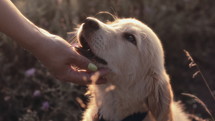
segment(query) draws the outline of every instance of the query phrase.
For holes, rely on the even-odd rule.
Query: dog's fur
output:
[[[105,78],[109,81],[105,84],[101,85],[90,85],[89,90],[91,93],[91,97],[86,111],[83,117],[83,121],[94,121],[93,117],[99,112],[104,119],[108,121],[119,121],[132,114],[139,112],[149,112],[144,120],[145,121],[189,121],[187,115],[183,112],[180,104],[173,101],[173,95],[168,74],[166,72],[164,64],[164,53],[161,42],[154,32],[146,25],[135,19],[117,19],[111,23],[104,23],[94,18],[88,18],[98,23],[99,29],[94,32],[90,31],[83,33],[83,23],[78,32],[78,36],[84,36],[86,39],[93,53],[107,61],[108,65],[96,63],[99,67],[107,67],[112,71]],[[126,33],[132,34],[136,40],[136,45],[130,42],[123,36]]]

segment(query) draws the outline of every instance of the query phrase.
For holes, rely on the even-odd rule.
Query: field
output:
[[[200,98],[208,107],[213,116],[215,116],[215,103],[203,80],[199,74],[193,78],[192,77],[195,72],[198,71],[196,67],[189,68],[189,62],[183,50],[189,51],[191,55],[200,68],[212,90],[213,95],[215,95],[215,48],[215,1],[213,0],[154,0],[65,0],[12,0],[13,2],[24,15],[34,23],[50,32],[61,36],[67,40],[67,32],[73,31],[76,26],[83,22],[86,17],[93,16],[98,18],[104,21],[112,19],[107,15],[96,15],[101,11],[108,11],[121,18],[129,17],[133,17],[138,19],[150,26],[157,34],[161,40],[164,46],[167,72],[169,73],[176,100],[181,100],[184,105],[187,112],[208,120],[212,120],[210,116],[201,105],[192,98],[181,94],[182,93],[190,93]],[[0,33],[0,121],[78,121],[84,109],[85,105],[79,102],[87,103],[87,99],[84,95],[86,87],[75,85],[76,84],[62,82],[54,78],[38,60],[30,53],[26,51],[9,38]]]

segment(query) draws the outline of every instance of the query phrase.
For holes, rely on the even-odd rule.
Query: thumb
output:
[[[82,69],[88,69],[89,62],[90,64],[91,62],[91,61],[85,57],[79,54],[75,51],[74,50],[72,47],[72,52],[73,52],[72,56],[69,60],[69,65],[75,66]]]

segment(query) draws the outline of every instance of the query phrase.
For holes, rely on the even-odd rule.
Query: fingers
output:
[[[103,84],[107,82],[107,80],[102,76],[104,76],[110,71],[107,69],[101,69],[95,72],[78,72],[71,69],[69,70],[67,70],[65,74],[61,76],[56,77],[63,81],[68,82],[76,83],[77,84],[82,85],[97,84]]]
[[[70,61],[69,65],[70,64],[74,65],[82,69],[88,69],[89,62],[90,64],[91,62],[91,61],[85,57],[81,55],[78,54],[74,49],[75,48],[71,48],[73,52],[72,56],[69,61]]]

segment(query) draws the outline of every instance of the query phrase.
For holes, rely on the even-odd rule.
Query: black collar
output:
[[[148,112],[144,112],[140,113],[135,113],[131,115],[128,116],[121,121],[143,121],[143,120],[147,115]],[[98,115],[98,120],[96,121],[108,121],[106,120],[102,118],[104,117],[100,116],[99,112],[98,114],[97,117]]]

